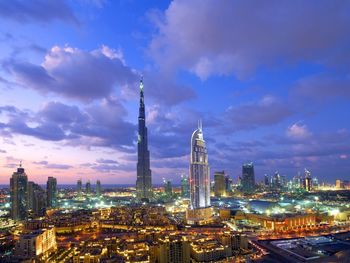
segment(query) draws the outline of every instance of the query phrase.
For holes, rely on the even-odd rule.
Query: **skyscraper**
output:
[[[203,135],[201,123],[199,121],[199,127],[193,133],[191,139],[190,169],[190,188],[191,206],[193,209],[200,208],[210,207],[210,175],[208,161],[208,156],[206,147]]]
[[[79,197],[81,197],[82,193],[82,181],[80,178],[77,182],[77,192]]]
[[[203,137],[202,126],[200,121],[197,129],[192,133],[191,142],[190,165],[190,208],[188,209],[186,214],[187,222],[191,224],[204,224],[208,222],[212,219],[212,209],[210,206],[210,175],[208,161],[208,156],[205,142]]]
[[[172,196],[173,192],[172,184],[170,180],[164,180],[164,191],[167,196],[170,197]]]
[[[27,208],[28,212],[28,216],[39,217],[37,216],[42,216],[45,214],[46,206],[46,198],[44,189],[39,185],[31,181],[29,181],[27,187],[27,196],[28,204]]]
[[[57,179],[53,177],[48,177],[47,184],[47,206],[53,208],[57,206]]]
[[[140,85],[140,103],[139,107],[138,128],[138,143],[137,141],[138,149],[137,176],[136,187],[137,193],[137,197],[141,200],[148,200],[152,195],[152,185],[150,163],[150,154],[148,148],[148,144],[147,129],[145,119],[145,109],[143,89],[143,81],[141,78]]]
[[[22,165],[20,163],[20,165],[16,172],[14,172],[10,180],[10,189],[11,211],[11,215],[12,219],[17,220],[24,220],[27,214],[27,188],[28,178]]]
[[[219,171],[214,173],[214,192],[216,197],[221,197],[225,195],[226,193],[225,175],[225,172],[223,171]]]
[[[181,196],[185,198],[188,198],[189,196],[189,181],[187,176],[183,175],[181,175]]]
[[[99,197],[101,196],[101,184],[100,180],[97,180],[96,183],[96,187],[95,192],[96,190],[96,196]]]
[[[86,195],[90,195],[91,193],[91,184],[89,179],[86,183]]]
[[[242,169],[242,181],[241,183],[242,187],[242,191],[246,193],[250,193],[254,191],[255,189],[255,183],[254,166],[252,162],[250,163],[243,164]]]

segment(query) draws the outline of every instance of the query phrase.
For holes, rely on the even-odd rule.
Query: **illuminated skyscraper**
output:
[[[77,192],[79,197],[81,197],[82,193],[82,181],[80,178],[77,182]]]
[[[225,175],[225,173],[224,171],[214,172],[214,183],[215,181],[214,188],[214,192],[216,197],[221,197],[225,195],[226,193]]]
[[[28,178],[22,165],[20,163],[20,165],[16,172],[14,172],[10,180],[10,189],[11,211],[11,215],[12,219],[17,220],[24,220],[27,215],[28,204],[27,191]]]
[[[28,216],[32,216],[36,217],[45,215],[46,205],[46,197],[44,189],[39,185],[35,183],[30,181],[27,185],[27,196],[28,204],[27,208],[28,212]]]
[[[173,193],[173,191],[172,184],[170,180],[164,180],[164,191],[167,196],[171,197]]]
[[[192,133],[191,142],[190,165],[190,206],[188,210],[187,208],[186,215],[187,223],[192,224],[206,224],[212,221],[212,215],[213,211],[210,205],[210,175],[208,161],[208,156],[206,147],[205,142],[203,137],[202,126],[200,121],[197,129]]]
[[[242,179],[241,183],[242,187],[242,191],[248,193],[253,192],[255,189],[255,181],[254,166],[252,162],[250,163],[243,164],[242,169]]]
[[[193,133],[191,139],[190,169],[190,192],[191,206],[193,209],[200,208],[210,207],[210,175],[208,161],[208,156],[206,147],[203,135],[201,122],[199,122],[199,127]]]
[[[181,196],[185,198],[189,198],[189,181],[187,176],[183,175],[181,175]]]
[[[96,185],[96,189],[95,190],[97,198],[98,197],[102,196],[101,195],[101,184],[100,180],[97,180]]]
[[[143,89],[143,82],[141,78],[140,85],[140,103],[139,107],[138,128],[138,143],[137,141],[138,149],[137,176],[136,187],[137,192],[137,196],[140,200],[145,199],[143,200],[148,200],[152,195],[152,185],[150,163],[150,154],[148,148],[148,142],[147,129],[145,119],[145,109]]]
[[[86,195],[90,195],[91,193],[91,184],[89,179],[86,183]]]
[[[57,179],[53,177],[48,177],[47,184],[47,206],[53,208],[57,206]]]

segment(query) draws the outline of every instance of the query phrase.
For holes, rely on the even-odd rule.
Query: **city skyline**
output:
[[[203,2],[197,10],[197,1],[149,1],[141,3],[135,1],[119,2],[105,1],[51,2],[31,1],[27,3],[16,1],[2,1],[0,8],[0,184],[6,184],[22,159],[29,180],[44,185],[50,176],[57,178],[57,184],[75,184],[80,177],[84,182],[101,180],[102,184],[134,184],[136,180],[139,79],[143,74],[147,92],[146,116],[153,183],[160,185],[164,177],[179,184],[182,174],[189,175],[189,137],[198,120],[202,118],[206,131],[206,145],[210,154],[211,180],[215,171],[223,171],[236,181],[242,174],[242,164],[253,161],[256,182],[262,181],[265,174],[272,175],[277,170],[289,179],[307,169],[322,182],[334,183],[336,179],[347,180],[350,175],[350,123],[344,120],[349,109],[350,87],[347,50],[350,40],[350,4],[339,1],[331,7],[328,1],[304,2],[300,5],[273,2],[257,5],[246,2]],[[190,25],[184,24],[183,16],[191,16],[193,21]],[[235,10],[231,14],[224,10]]]

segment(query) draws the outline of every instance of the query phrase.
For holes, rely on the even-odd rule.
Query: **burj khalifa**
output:
[[[137,142],[138,152],[137,173],[136,188],[137,194],[137,198],[142,201],[149,200],[152,196],[152,184],[150,164],[150,154],[148,148],[148,144],[147,129],[145,119],[145,109],[143,88],[143,81],[141,78],[140,83],[140,103],[139,107],[138,128],[138,138]]]

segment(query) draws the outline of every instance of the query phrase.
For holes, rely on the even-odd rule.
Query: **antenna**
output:
[[[20,160],[19,168],[20,167],[21,169],[22,165],[22,160]]]
[[[199,119],[198,124],[198,129],[201,130],[202,130],[202,121],[203,120]]]

